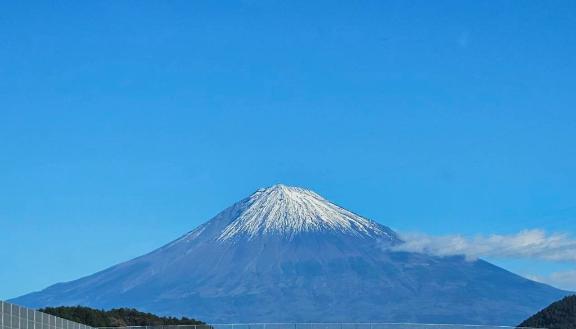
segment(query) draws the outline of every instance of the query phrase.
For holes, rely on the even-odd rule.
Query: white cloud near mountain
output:
[[[576,291],[576,270],[567,270],[569,271],[554,272],[548,275],[527,275],[528,278],[536,281],[544,283],[563,289],[571,291]]]
[[[393,248],[398,251],[419,252],[439,256],[464,255],[471,260],[482,257],[509,259],[528,259],[563,262],[576,262],[576,240],[566,233],[550,233],[537,229],[531,229],[512,234],[503,234],[481,235],[470,237],[459,235],[434,236],[423,234],[404,234],[400,237],[406,242]]]

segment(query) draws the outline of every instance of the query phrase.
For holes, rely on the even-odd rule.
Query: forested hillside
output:
[[[73,307],[49,307],[39,310],[39,311],[90,326],[95,327],[112,327],[135,326],[168,325],[190,325],[205,324],[204,322],[184,317],[180,318],[170,317],[160,317],[154,314],[141,312],[135,309],[127,308],[112,309],[108,311],[93,309],[88,307],[77,306]]]
[[[573,295],[556,302],[539,312],[520,324],[520,326],[525,327],[545,328],[554,329],[576,329],[576,295]]]

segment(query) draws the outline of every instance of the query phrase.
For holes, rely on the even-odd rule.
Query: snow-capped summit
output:
[[[364,218],[338,206],[325,199],[313,191],[298,187],[293,187],[280,184],[267,188],[259,189],[248,198],[241,201],[241,211],[222,232],[218,239],[225,240],[240,236],[251,238],[258,235],[267,234],[289,236],[305,232],[335,231],[352,235],[372,237],[383,236],[393,237],[395,235],[390,230],[368,219]]]
[[[391,229],[339,207],[310,190],[282,185],[275,185],[258,191],[227,208],[205,223],[178,239],[147,254],[75,281],[57,284],[42,291],[19,297],[11,302],[35,308],[62,305],[82,305],[100,308],[132,307],[164,315],[189,316],[213,323],[300,322],[424,322],[428,323],[515,324],[568,293],[523,278],[481,260],[470,261],[462,257],[438,257],[421,253],[399,252],[387,246],[401,242]]]

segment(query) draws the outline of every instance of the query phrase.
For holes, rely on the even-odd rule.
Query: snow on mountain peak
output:
[[[241,206],[242,210],[237,217],[230,222],[221,233],[217,240],[226,240],[241,236],[252,238],[256,236],[265,234],[291,236],[298,233],[305,232],[336,231],[353,235],[374,237],[381,236],[394,237],[394,233],[383,226],[353,213],[334,204],[312,191],[303,188],[287,186],[282,184],[278,184],[267,188],[260,189],[243,201]]]

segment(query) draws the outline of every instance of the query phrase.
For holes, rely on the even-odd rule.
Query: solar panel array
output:
[[[8,303],[0,301],[0,329],[93,329],[93,328],[85,325],[70,321],[31,309]]]

